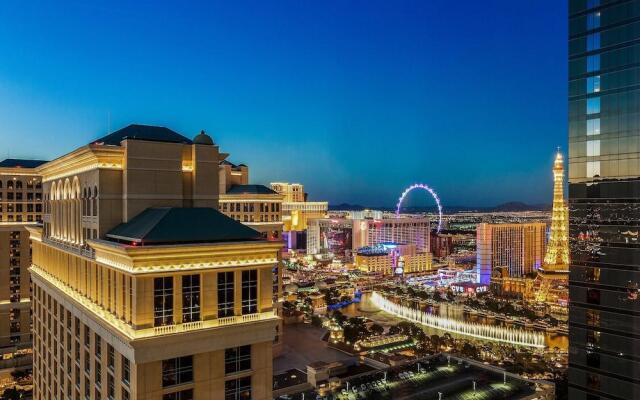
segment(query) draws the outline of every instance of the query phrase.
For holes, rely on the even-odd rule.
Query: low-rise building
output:
[[[356,268],[363,272],[385,275],[398,275],[429,271],[431,268],[431,253],[417,253],[415,245],[408,244],[382,243],[374,246],[364,247],[358,250],[356,254],[355,261]]]

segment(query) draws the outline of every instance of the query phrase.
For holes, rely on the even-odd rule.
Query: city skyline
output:
[[[562,61],[567,43],[552,38],[566,35],[566,5],[550,1],[525,8],[531,18],[518,18],[525,7],[498,1],[489,4],[460,3],[469,11],[462,16],[445,2],[405,3],[396,8],[376,2],[365,8],[353,2],[326,8],[287,3],[266,7],[254,3],[255,15],[224,5],[193,5],[167,24],[175,15],[166,3],[155,7],[116,5],[107,9],[78,4],[63,10],[45,5],[4,8],[0,13],[9,22],[0,28],[0,50],[7,56],[0,69],[0,104],[6,112],[1,116],[3,143],[20,136],[0,157],[48,159],[132,123],[163,125],[191,138],[203,128],[234,155],[232,161],[253,166],[252,183],[287,181],[304,183],[312,200],[390,207],[404,187],[416,182],[426,182],[436,190],[446,206],[492,206],[515,200],[531,204],[548,203],[551,195],[549,167],[557,145],[566,153],[566,66]],[[535,135],[539,140],[527,142],[527,152],[518,151],[524,137]],[[9,38],[20,36],[22,47]],[[541,119],[538,109],[550,110]],[[530,76],[546,76],[543,83]],[[547,26],[543,33],[533,26]],[[456,17],[457,24],[443,23]]]

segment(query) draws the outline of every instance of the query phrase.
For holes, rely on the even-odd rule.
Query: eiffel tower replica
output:
[[[535,293],[536,300],[540,302],[556,302],[560,299],[566,299],[568,294],[569,262],[568,223],[568,208],[564,200],[564,166],[562,153],[558,150],[553,167],[554,184],[552,216],[549,239],[543,265],[539,268],[535,286],[537,286]]]

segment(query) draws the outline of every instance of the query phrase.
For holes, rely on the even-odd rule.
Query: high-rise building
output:
[[[230,217],[262,233],[265,239],[282,241],[282,231],[283,227],[282,216],[282,195],[262,185],[233,185],[225,193],[220,195],[219,206],[219,210]]]
[[[304,187],[302,184],[294,183],[275,182],[270,184],[271,185],[271,189],[283,195],[284,197],[283,201],[288,203],[295,202],[306,202],[306,196],[304,191]]]
[[[42,178],[33,170],[45,161],[8,159],[0,162],[0,369],[29,366],[31,362],[31,319],[30,282],[28,269],[31,264],[31,249],[26,225],[42,221]]]
[[[489,284],[493,270],[498,267],[507,267],[510,277],[520,277],[538,270],[542,264],[545,252],[545,241],[546,223],[540,222],[538,223],[507,223],[503,224],[483,223],[478,224],[476,229],[477,259],[476,265],[478,281],[484,284]]]
[[[218,212],[220,164],[225,157],[207,134],[199,134],[193,141],[167,128],[131,125],[36,168],[42,177],[45,209],[42,227],[28,227],[32,241],[34,400],[62,399],[178,400],[207,399],[272,399],[272,348],[278,319],[273,309],[273,268],[277,263],[282,243],[264,240],[258,232]]]
[[[289,232],[287,239],[290,243],[289,248],[297,247],[292,243],[297,241],[297,237],[296,232],[301,232],[307,229],[308,220],[325,217],[328,210],[328,202],[320,201],[308,201],[303,185],[295,183],[279,183],[270,183],[271,189],[283,196],[282,211],[283,209],[283,228],[285,232]]]
[[[569,195],[570,287],[569,325],[570,329],[569,370],[569,398],[574,399],[640,399],[640,244],[638,240],[640,229],[640,91],[640,0],[569,0]]]

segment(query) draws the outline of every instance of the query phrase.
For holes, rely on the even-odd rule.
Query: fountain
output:
[[[479,339],[487,340],[528,347],[541,348],[545,347],[545,341],[544,337],[541,333],[511,328],[464,322],[438,316],[416,309],[397,304],[387,299],[377,292],[373,292],[371,300],[377,307],[391,314],[425,326]]]

